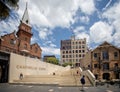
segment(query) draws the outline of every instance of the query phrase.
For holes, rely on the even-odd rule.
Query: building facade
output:
[[[71,39],[67,40],[61,40],[61,46],[60,51],[61,57],[60,64],[68,63],[68,62],[73,64],[71,65],[80,66],[80,62],[81,60],[85,55],[87,51],[86,39],[85,38],[83,39],[75,39],[75,36],[72,36]]]
[[[95,49],[91,52],[91,69],[96,78],[96,79],[100,80],[103,79],[108,80],[115,79],[119,79],[120,77],[120,49],[112,45],[107,42],[104,42],[104,43],[100,45]]]
[[[17,34],[15,31],[9,34],[7,34],[3,36],[0,37],[0,50],[3,51],[7,52],[11,52],[23,55],[32,57],[37,58],[39,58],[40,60],[42,51],[40,47],[37,43],[31,44],[29,43],[31,43],[31,39],[33,35],[31,31],[32,27],[31,27],[29,18],[28,14],[27,5],[23,16],[19,26],[18,29]]]
[[[81,60],[81,64],[80,67],[84,70],[88,69],[91,70],[91,50],[90,50],[86,53],[85,58],[84,56]]]

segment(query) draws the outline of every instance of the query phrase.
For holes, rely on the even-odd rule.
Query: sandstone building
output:
[[[107,80],[118,79],[120,78],[120,49],[107,42],[105,42],[103,43],[93,50],[91,51],[87,54],[86,55],[81,61],[82,64],[81,64],[83,68],[88,69],[88,68],[91,69],[91,70],[95,76],[97,80],[105,80],[103,79]]]
[[[120,65],[120,49],[106,42],[105,42],[99,46],[95,49],[93,50],[91,56],[92,56],[91,60],[92,58],[92,71],[93,73],[96,77],[96,79],[108,79],[106,80],[113,79],[119,79],[120,75],[119,76],[120,71],[119,73]]]

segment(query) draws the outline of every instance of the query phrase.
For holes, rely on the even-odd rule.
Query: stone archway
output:
[[[0,64],[0,79],[1,81],[2,73],[2,68]]]
[[[110,79],[110,74],[108,73],[103,73],[103,79],[108,80]]]
[[[6,53],[2,52],[0,52],[0,83],[7,83],[8,81],[9,67],[9,59],[10,55]]]

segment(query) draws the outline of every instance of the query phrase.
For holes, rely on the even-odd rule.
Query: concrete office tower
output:
[[[68,63],[68,62],[72,63],[72,65],[76,66],[80,66],[80,62],[81,60],[85,55],[87,51],[86,38],[82,39],[75,39],[75,36],[71,36],[71,39],[65,40],[61,40],[61,44],[60,53],[61,57],[60,64]]]

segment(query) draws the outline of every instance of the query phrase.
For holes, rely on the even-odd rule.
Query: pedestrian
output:
[[[21,72],[20,74],[20,80],[24,79],[23,78],[23,74]]]
[[[79,72],[77,69],[77,74],[78,76]]]
[[[80,80],[82,85],[82,90],[80,91],[84,91],[84,88],[83,88],[85,84],[85,77],[84,74]]]

